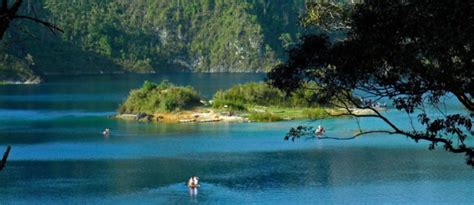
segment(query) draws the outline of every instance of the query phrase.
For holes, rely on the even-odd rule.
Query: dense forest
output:
[[[26,21],[16,21],[2,40],[0,54],[0,80],[25,80],[33,76],[45,76],[59,74],[79,74],[122,73],[126,72],[147,73],[166,71],[217,72],[267,72],[285,57],[285,49],[292,46],[304,30],[297,24],[299,16],[304,12],[305,0],[277,0],[273,1],[259,0],[236,1],[232,0],[143,0],[139,1],[117,0],[28,0],[23,4],[21,13],[37,17],[58,25],[65,32],[55,34],[40,25]]]

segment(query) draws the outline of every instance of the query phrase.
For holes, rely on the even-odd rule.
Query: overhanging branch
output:
[[[312,138],[315,138],[319,140],[329,139],[334,140],[351,140],[355,139],[364,135],[380,133],[393,135],[394,134],[400,134],[395,132],[384,130],[371,130],[373,131],[368,131],[360,132],[350,137],[333,137],[325,135],[322,136],[312,135]]]
[[[474,102],[465,95],[463,94],[459,94],[455,93],[455,95],[457,98],[469,111],[474,112]]]
[[[386,117],[377,109],[368,105],[362,105],[355,101],[355,100],[349,92],[342,91],[339,96],[335,96],[339,104],[333,103],[334,106],[345,109],[345,113],[333,114],[328,113],[331,117],[338,116],[351,116],[357,118],[376,118],[381,120],[393,130],[373,130],[363,131],[359,128],[360,132],[350,137],[332,137],[325,135],[317,135],[312,127],[299,126],[298,128],[292,128],[289,133],[285,137],[286,140],[291,139],[292,141],[303,136],[310,136],[305,139],[316,139],[347,140],[352,140],[364,135],[379,133],[394,135],[403,135],[417,142],[421,140],[431,142],[430,149],[434,149],[439,144],[443,144],[444,150],[454,153],[465,153],[468,166],[469,165],[474,166],[474,149],[467,146],[463,143],[454,146],[451,139],[443,138],[442,136],[431,134],[427,132],[418,132],[416,131],[408,132],[401,129]],[[369,110],[371,114],[359,114],[355,112],[355,109],[365,110]],[[460,130],[454,130],[453,132],[459,136],[463,134]]]
[[[35,18],[27,16],[19,15],[15,15],[14,18],[25,19],[27,19],[33,21],[37,23],[39,23],[47,27],[48,28],[54,33],[55,31],[64,32],[62,29],[51,23]]]
[[[371,134],[378,133],[403,135],[418,142],[418,141],[422,140],[426,141],[431,142],[430,149],[434,149],[435,145],[439,143],[443,144],[444,150],[454,153],[465,153],[467,158],[467,164],[474,166],[474,149],[467,147],[464,143],[454,146],[452,141],[448,139],[438,136],[429,135],[428,133],[423,133],[414,131],[412,132],[407,132],[401,129],[393,123],[387,118],[378,110],[373,107],[369,106],[363,106],[354,101],[354,99],[350,94],[345,92],[341,92],[342,96],[337,96],[335,97],[339,100],[340,105],[333,104],[337,107],[345,109],[346,112],[337,114],[331,114],[332,117],[337,116],[350,116],[358,118],[376,118],[380,119],[391,128],[393,129],[392,131],[386,130],[377,130],[361,131],[351,137],[332,137],[324,135],[322,136],[317,136],[312,129],[300,129],[308,133],[297,133],[300,135],[298,137],[304,135],[310,136],[310,138],[317,139],[347,140],[355,139],[361,136]],[[372,114],[358,114],[354,112],[354,108],[362,110],[370,110]],[[344,96],[344,100],[340,98]],[[463,133],[457,133],[459,135]]]

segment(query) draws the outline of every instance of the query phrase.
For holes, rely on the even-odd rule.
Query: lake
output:
[[[416,143],[402,136],[373,135],[347,141],[311,140],[284,141],[283,137],[291,126],[324,124],[328,135],[336,137],[348,137],[356,132],[357,125],[353,119],[345,118],[316,121],[297,121],[270,123],[161,124],[118,121],[108,118],[126,97],[130,89],[140,87],[145,80],[158,81],[165,79],[180,85],[193,85],[203,96],[210,97],[216,90],[228,88],[237,83],[262,80],[265,76],[253,74],[174,74],[56,77],[41,85],[0,85],[0,149],[2,153],[7,145],[13,145],[6,168],[0,172],[0,204],[9,204],[183,204],[201,203],[206,204],[392,204],[474,204],[474,169],[465,165],[464,156],[440,151],[428,151],[428,143]],[[192,174],[199,176],[202,184],[197,195],[190,195],[185,183]],[[385,113],[396,123],[408,126],[405,115],[391,110]],[[362,120],[362,126],[376,128],[384,126],[380,122],[372,120]],[[111,136],[104,138],[100,132],[105,128],[111,128]],[[448,109],[457,110],[462,108],[453,102]]]

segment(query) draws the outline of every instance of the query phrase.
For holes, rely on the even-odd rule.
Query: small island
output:
[[[227,90],[219,90],[210,100],[202,97],[199,94],[193,87],[187,86],[177,86],[165,80],[159,84],[147,81],[145,81],[144,85],[140,88],[131,91],[127,99],[120,105],[116,118],[126,120],[151,121],[169,123],[215,122],[270,122],[286,120],[305,119],[313,119],[327,117],[331,114],[336,114],[343,111],[317,102],[321,102],[316,92],[308,89],[302,89],[290,93],[286,93],[263,82],[258,83],[254,82],[250,83],[236,85]],[[316,85],[306,85],[314,87]]]

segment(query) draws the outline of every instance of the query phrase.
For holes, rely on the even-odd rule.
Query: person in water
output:
[[[188,181],[188,187],[193,188],[199,187],[199,183],[198,180],[199,182],[199,177],[195,176],[192,176]]]
[[[190,196],[194,199],[198,194],[198,189],[199,185],[198,182],[199,178],[196,176],[192,176],[188,181],[188,188]]]
[[[103,131],[103,135],[106,136],[110,135],[110,130],[111,129],[107,128]]]
[[[324,135],[325,131],[324,126],[323,128],[320,124],[317,129],[315,131],[316,136],[319,137],[322,135]]]

